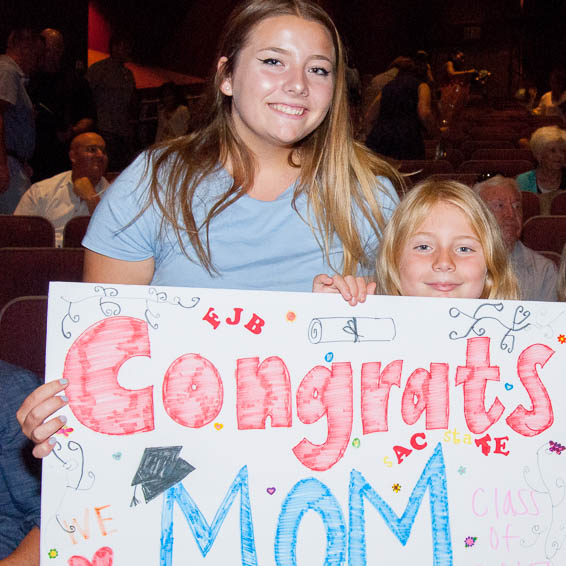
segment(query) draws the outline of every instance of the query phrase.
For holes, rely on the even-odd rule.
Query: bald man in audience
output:
[[[54,226],[56,235],[56,245],[61,247],[62,243],[64,226],[73,217],[92,214],[100,199],[100,195],[107,187],[109,183],[104,177],[108,161],[106,153],[106,146],[102,136],[90,132],[77,135],[71,143],[69,157],[72,165],[72,169],[34,184],[22,197],[14,213],[18,215],[33,215],[46,217]]]
[[[511,262],[520,286],[522,298],[526,300],[551,301],[556,301],[557,270],[553,262],[535,251],[527,247],[519,240],[522,229],[522,203],[521,194],[514,179],[496,175],[488,180],[477,184],[473,187],[475,191],[491,210],[497,220],[505,243],[510,255]]]

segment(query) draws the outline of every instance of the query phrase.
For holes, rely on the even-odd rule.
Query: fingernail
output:
[[[68,384],[68,380],[65,378],[61,378],[60,377],[59,382],[61,385],[65,385]]]
[[[67,417],[63,415],[61,415],[60,417],[59,415],[59,420],[64,424],[66,424],[67,420]]]
[[[49,438],[48,443],[48,444],[52,445],[55,445],[57,441],[56,438],[52,436],[52,437]]]
[[[63,402],[67,403],[68,401],[68,397],[65,395],[60,395],[59,397]]]

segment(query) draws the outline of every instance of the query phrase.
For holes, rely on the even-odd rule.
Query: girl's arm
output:
[[[128,261],[115,259],[86,249],[83,276],[83,282],[122,284],[128,284],[147,285],[151,283],[154,271],[154,259],[152,258],[140,261]]]

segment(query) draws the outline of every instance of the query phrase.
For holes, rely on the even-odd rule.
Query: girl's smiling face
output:
[[[486,279],[487,269],[482,245],[477,235],[463,211],[453,204],[437,203],[432,208],[426,218],[409,238],[401,251],[399,270],[402,295],[430,297],[479,298],[483,291]]]
[[[321,24],[290,15],[283,15],[262,20],[254,27],[238,55],[232,75],[222,82],[221,91],[232,98],[232,115],[236,130],[248,147],[258,155],[272,147],[289,148],[315,130],[324,119],[332,102],[335,79],[334,75],[335,59],[334,47],[329,33]],[[219,65],[225,64],[226,58],[220,58]]]

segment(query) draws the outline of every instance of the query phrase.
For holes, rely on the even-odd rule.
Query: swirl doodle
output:
[[[563,477],[558,476],[556,467],[549,465],[549,458],[553,457],[551,447],[548,443],[541,446],[537,451],[537,460],[535,472],[528,467],[524,467],[523,474],[525,482],[532,490],[546,497],[550,505],[551,513],[547,526],[534,525],[531,530],[534,540],[521,539],[521,545],[525,547],[532,546],[544,535],[545,557],[549,560],[553,559],[564,546],[566,542],[566,483]]]
[[[61,522],[59,515],[55,516],[57,522],[62,530],[69,534],[76,532],[76,527],[72,524],[67,527],[69,528],[65,528]]]
[[[531,315],[530,311],[524,309],[522,305],[517,306],[513,314],[513,318],[511,323],[504,322],[497,314],[503,312],[505,306],[501,303],[483,303],[471,314],[466,313],[458,308],[454,307],[450,307],[449,316],[455,319],[461,317],[467,320],[469,325],[464,333],[460,333],[455,330],[448,333],[451,340],[458,340],[467,338],[472,333],[476,336],[483,336],[486,332],[486,322],[493,321],[503,328],[505,331],[499,343],[500,349],[509,353],[513,352],[515,344],[515,338],[514,334],[527,328],[531,325],[527,320]]]
[[[80,457],[79,461],[73,458],[66,460],[63,458],[61,453],[63,449],[63,447],[59,441],[56,441],[54,445],[53,455],[62,463],[65,470],[69,472],[79,469],[79,476],[75,485],[69,485],[65,486],[77,491],[86,491],[92,489],[95,479],[95,475],[91,470],[87,474],[91,481],[87,487],[81,487],[84,476],[84,468],[85,460],[83,448],[78,442],[69,440],[66,446],[69,451],[79,453]]]
[[[108,287],[97,285],[93,287],[94,295],[78,300],[72,300],[61,296],[62,300],[68,304],[67,312],[61,321],[61,333],[67,339],[71,339],[73,335],[69,327],[71,323],[76,324],[82,319],[76,311],[79,304],[87,301],[94,300],[98,302],[100,310],[104,317],[111,317],[121,315],[126,301],[143,301],[145,305],[143,314],[146,321],[152,329],[160,328],[156,321],[161,316],[154,306],[167,304],[188,310],[198,306],[201,297],[192,297],[189,304],[184,303],[181,297],[175,295],[170,299],[168,293],[153,287],[148,288],[148,297],[120,296],[119,290],[114,287]]]

